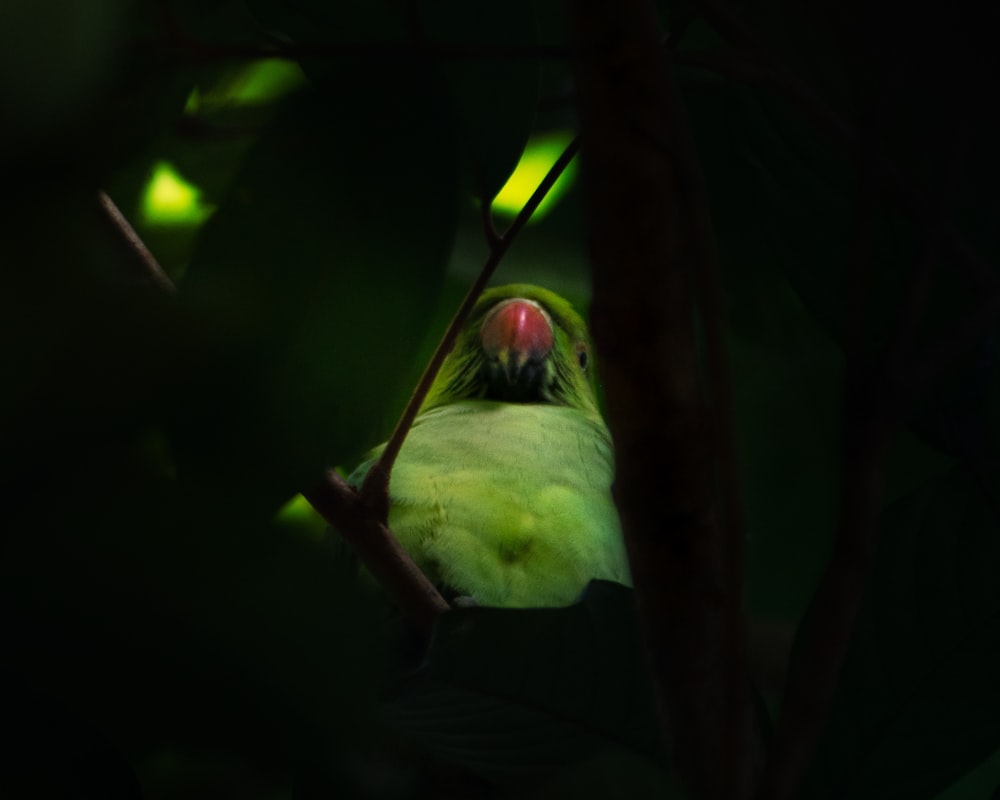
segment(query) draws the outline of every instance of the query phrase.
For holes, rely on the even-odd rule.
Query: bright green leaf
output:
[[[537,135],[530,139],[513,173],[493,200],[493,207],[496,211],[514,217],[525,204],[573,138],[573,133],[566,131],[558,131]],[[532,216],[531,221],[537,221],[544,217],[572,185],[576,177],[576,163],[575,158],[563,172]]]
[[[169,162],[159,161],[154,165],[152,174],[146,186],[142,201],[142,213],[144,222],[151,225],[163,225],[196,226],[204,222],[215,211],[214,207],[202,203],[200,190],[181,176]]]

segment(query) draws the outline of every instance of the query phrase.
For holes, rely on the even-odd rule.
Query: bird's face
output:
[[[464,399],[481,399],[514,403],[542,403],[570,406],[597,413],[589,367],[589,344],[585,325],[579,316],[564,299],[542,288],[523,284],[487,290],[477,303],[452,352],[448,357],[424,405],[424,409]]]
[[[483,320],[480,330],[480,344],[483,355],[481,371],[485,386],[485,398],[509,402],[544,402],[546,389],[549,382],[549,357],[554,344],[553,325],[548,313],[539,303],[529,299],[517,297],[501,301],[490,309]]]

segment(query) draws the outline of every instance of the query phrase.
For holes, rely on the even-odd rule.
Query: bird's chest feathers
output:
[[[432,537],[441,533],[473,536],[482,544],[490,542],[499,560],[520,560],[530,551],[538,537],[563,536],[570,530],[585,525],[599,510],[590,506],[607,503],[613,470],[610,444],[604,426],[574,409],[556,406],[466,401],[424,413],[409,434],[392,477],[391,492],[398,523],[408,524],[412,512],[421,509],[420,537]]]

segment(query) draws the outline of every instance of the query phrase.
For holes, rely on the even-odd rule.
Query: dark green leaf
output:
[[[534,123],[538,92],[540,60],[529,56],[498,55],[486,57],[476,53],[477,46],[528,47],[538,44],[532,0],[519,0],[497,4],[476,4],[453,0],[442,2],[421,3],[421,25],[430,42],[435,44],[458,45],[469,50],[468,54],[444,60],[442,67],[453,92],[463,144],[470,163],[473,196],[489,199],[496,195],[513,170]]]
[[[997,514],[996,474],[980,477],[958,469],[893,504],[885,513],[877,563],[868,598],[858,621],[827,733],[808,777],[806,797],[894,798],[932,796],[981,761],[1000,745],[1000,580],[1000,521]]]
[[[182,495],[170,488],[131,488],[102,464],[87,463],[59,501],[29,508],[9,522],[0,583],[6,666],[28,686],[58,699],[108,735],[118,751],[134,759],[168,748],[233,754],[282,775],[294,762],[321,759],[328,747],[362,737],[381,671],[380,602],[363,592],[323,547],[284,536],[270,526],[254,525],[212,491]]]
[[[937,796],[935,800],[997,800],[1000,795],[1000,750],[998,750],[977,767],[943,792]]]
[[[615,748],[560,773],[534,790],[527,793],[526,797],[550,800],[560,799],[573,800],[605,800],[609,798],[627,798],[631,800],[687,800],[690,796],[683,788],[676,776],[635,753],[619,748]]]
[[[391,92],[378,77],[368,83],[362,75],[349,88],[312,91],[289,102],[254,146],[226,201],[205,228],[181,292],[188,306],[203,323],[195,335],[210,346],[201,361],[202,376],[197,393],[180,399],[176,430],[183,460],[215,449],[223,461],[201,465],[218,473],[221,463],[252,466],[253,475],[241,474],[238,481],[258,487],[274,503],[315,478],[325,466],[349,462],[383,433],[418,371],[413,360],[433,311],[450,245],[457,199],[456,156],[437,87],[400,80]]]
[[[655,761],[660,755],[660,743],[651,686],[641,658],[631,591],[615,583],[592,581],[579,604],[563,609],[510,610],[479,608],[451,611],[438,624],[427,662],[383,709],[387,724],[433,754],[493,778],[514,782],[549,774],[562,767],[588,759],[617,743]]]
[[[966,55],[942,72],[913,51],[900,30],[885,33],[899,43],[924,78],[869,87],[869,75],[856,64],[844,65],[843,43],[817,43],[812,54],[805,44],[818,37],[799,27],[793,46],[803,62],[810,62],[814,79],[831,93],[829,98],[805,83],[836,123],[816,122],[797,105],[775,93],[724,82],[705,69],[682,71],[682,85],[708,181],[711,204],[727,277],[739,281],[763,267],[781,269],[817,320],[842,344],[847,323],[864,325],[866,356],[881,368],[906,309],[942,209],[973,250],[990,256],[1000,250],[995,231],[982,223],[983,209],[996,207],[992,183],[996,131],[976,111],[977,103],[952,87],[960,83]],[[998,438],[984,420],[985,384],[997,370],[995,359],[984,362],[982,355],[996,331],[988,331],[953,359],[906,413],[914,430],[936,448],[968,460],[996,450]],[[919,323],[906,339],[902,371],[925,364],[932,349],[958,331],[979,289],[953,248],[947,246],[934,259],[931,288],[920,308]],[[856,259],[854,231],[858,184],[856,160],[837,139],[839,129],[875,139],[876,182],[864,188],[874,200],[874,233],[864,287],[857,296],[847,296],[849,265]],[[851,109],[844,95],[848,65],[857,70],[855,92],[876,109]],[[773,9],[762,13],[779,30],[794,18],[780,19]],[[883,114],[889,94],[900,114]],[[880,64],[885,82],[895,80],[893,70]],[[897,96],[901,90],[912,94],[907,103]],[[928,106],[938,111],[926,125]]]

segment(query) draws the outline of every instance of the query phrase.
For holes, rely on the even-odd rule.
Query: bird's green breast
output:
[[[429,577],[485,605],[528,606],[571,604],[591,578],[601,578],[628,583],[628,570],[617,514],[610,493],[614,460],[607,430],[600,420],[571,407],[464,400],[422,413],[409,433],[391,476],[390,527]],[[368,469],[366,463],[352,477],[352,481]]]

